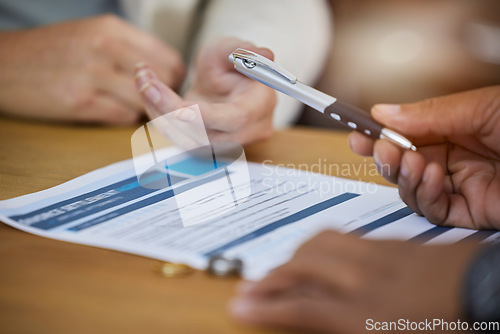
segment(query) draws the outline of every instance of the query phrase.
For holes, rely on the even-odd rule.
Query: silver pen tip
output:
[[[411,143],[412,142],[400,134],[394,131],[387,128],[383,128],[381,132],[380,138],[382,139],[386,139],[392,142],[401,147],[415,151],[417,150],[416,146]]]

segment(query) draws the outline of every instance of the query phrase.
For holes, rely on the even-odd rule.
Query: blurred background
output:
[[[315,87],[342,100],[367,110],[375,103],[404,103],[490,85],[500,84],[500,0],[330,0],[334,19],[334,40],[330,58],[323,75]],[[315,112],[303,112],[298,124],[343,129],[336,122],[328,120]]]

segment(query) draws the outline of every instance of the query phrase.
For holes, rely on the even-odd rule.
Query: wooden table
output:
[[[165,279],[151,269],[158,261],[133,255],[47,239],[19,231],[0,223],[0,333],[265,333],[278,332],[245,327],[232,322],[225,310],[226,304],[233,294],[237,279],[223,279],[211,277],[200,271],[186,277]],[[131,157],[130,138],[135,128],[112,128],[45,124],[0,118],[0,199],[5,199],[49,188],[103,166]],[[258,163],[269,159],[275,164],[293,164],[297,167],[318,169],[315,165],[333,165],[332,173],[345,173],[346,169],[364,164],[369,172],[359,176],[352,169],[347,177],[386,184],[382,178],[371,176],[374,167],[371,160],[355,156],[347,147],[346,134],[298,128],[277,132],[271,140],[249,146],[246,150],[247,158]]]

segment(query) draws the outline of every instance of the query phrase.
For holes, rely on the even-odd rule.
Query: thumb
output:
[[[233,37],[225,37],[208,44],[201,50],[197,60],[197,67],[200,69],[209,68],[215,71],[220,71],[222,72],[234,69],[232,68],[235,66],[228,61],[228,56],[234,51],[239,48],[245,49],[260,54],[265,57],[273,60],[274,56],[270,49],[258,47],[250,42],[241,40]],[[212,66],[207,66],[208,63]]]
[[[491,87],[430,99],[415,103],[398,105],[379,104],[372,107],[372,114],[375,119],[388,127],[414,138],[426,137],[426,139],[457,135],[473,135],[480,134],[485,125],[497,117],[500,101],[499,94],[500,86]],[[497,108],[491,107],[496,104]]]
[[[257,53],[271,60],[274,60],[274,54],[270,49],[261,47],[250,47],[249,51],[252,51]]]

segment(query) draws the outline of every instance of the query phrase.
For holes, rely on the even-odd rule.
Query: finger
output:
[[[130,75],[133,73],[135,64],[136,64],[142,60],[141,54],[134,48],[129,48],[125,42],[120,38],[115,39],[109,39],[101,40],[96,44],[94,44],[94,50],[101,58],[114,66],[114,68],[123,72]]]
[[[358,132],[353,132],[349,134],[348,141],[350,147],[353,152],[359,155],[364,156],[373,156],[373,151],[375,140]]]
[[[246,129],[251,125],[263,121],[272,121],[272,114],[276,101],[276,93],[270,88],[262,85],[256,82],[252,82],[251,84],[246,86],[244,91],[234,94],[224,102],[208,103],[200,103],[200,110],[202,114],[205,125],[208,129],[231,133],[241,132]],[[193,97],[192,100],[198,100]]]
[[[124,45],[127,50],[135,50],[137,59],[132,64],[132,66],[142,59],[149,62],[153,69],[157,70],[160,79],[170,86],[184,77],[186,70],[184,63],[179,53],[174,49],[169,47],[153,35],[140,30],[129,24],[120,21],[121,26],[116,29],[121,29],[120,40],[125,41]],[[134,67],[129,67],[129,62],[123,64],[130,70]]]
[[[447,170],[448,166],[449,151],[450,147],[448,143],[444,144],[438,144],[422,146],[418,147],[418,152],[423,156],[428,164],[434,162],[440,165],[443,170]]]
[[[151,67],[158,72],[160,79],[170,86],[172,74],[173,74],[174,80],[179,81],[185,76],[186,68],[181,56],[177,50],[173,49],[151,34],[142,31],[130,25],[127,25],[126,33],[122,34],[127,48],[137,50],[139,59],[132,65],[141,60],[149,62]]]
[[[152,119],[182,108],[188,106],[189,102],[185,101],[171,89],[161,82],[155,79],[149,81],[140,88],[140,92],[144,102],[150,106],[147,110],[148,116]],[[186,120],[190,119],[186,112]]]
[[[257,115],[247,115],[251,112],[231,103],[200,103],[200,108],[206,128],[210,130],[214,130],[225,133],[235,133],[244,129],[244,128],[255,121],[249,118]],[[223,141],[225,136],[221,135],[218,140]],[[231,136],[227,136],[226,139],[230,137]],[[236,138],[236,135],[232,136]]]
[[[209,130],[214,130],[224,132],[231,132],[236,134],[229,136],[225,136],[212,131],[212,135],[217,137],[219,141],[235,141],[241,143],[246,143],[257,138],[268,138],[272,133],[272,113],[266,110],[272,107],[275,97],[273,92],[264,87],[258,86],[250,89],[233,103],[211,103],[201,102],[199,105],[205,127]],[[171,89],[157,80],[151,78],[153,72],[146,68],[139,70],[144,75],[136,77],[136,84],[141,86],[140,90],[145,101],[152,106],[147,108],[149,116],[153,119],[157,117],[192,104],[192,102],[188,102],[183,99]],[[257,103],[251,103],[251,101],[261,101]],[[185,121],[190,121],[187,116]]]
[[[424,157],[419,153],[411,151],[406,151],[403,155],[398,178],[398,187],[400,196],[407,205],[416,213],[422,215],[423,213],[420,207],[420,203],[417,198],[417,189],[421,181],[426,165]]]
[[[325,231],[303,244],[297,251],[292,259],[287,263],[276,269],[255,285],[247,287],[247,293],[258,296],[277,294],[297,284],[307,282],[324,287],[331,292],[339,296],[349,294],[356,291],[362,286],[364,277],[362,273],[364,262],[367,253],[372,251],[369,242],[350,236],[343,235],[332,231]]]
[[[186,68],[180,55],[176,51],[169,48],[159,48],[159,52],[152,52],[151,49],[139,49],[138,52],[140,59],[147,61],[150,66],[157,74],[158,78],[168,86],[174,89],[179,87],[186,74]]]
[[[146,49],[141,42],[130,44],[130,38],[126,37],[125,42],[122,38],[111,40],[106,40],[104,44],[96,46],[96,51],[105,59],[115,66],[119,70],[129,75],[134,73],[135,66],[138,62],[147,61],[151,68],[157,71],[160,79],[168,85],[171,86],[182,78],[185,73],[185,67],[179,55],[174,51],[162,46],[159,46],[157,42],[150,41],[151,44],[144,43],[151,46]],[[136,34],[135,29],[127,29],[127,33],[122,33],[122,36],[128,33]],[[140,35],[142,39],[149,39],[150,36],[141,32]]]
[[[97,96],[85,109],[78,111],[77,119],[83,122],[87,122],[92,123],[94,122],[115,125],[128,125],[136,123],[140,116],[140,112],[129,107],[118,100],[110,96],[101,94]]]
[[[258,48],[249,42],[245,42],[235,38],[225,38],[214,43],[210,43],[202,49],[196,61],[197,77],[194,83],[193,90],[198,92],[205,96],[217,97],[221,95],[232,94],[239,91],[245,91],[248,84],[257,85],[263,85],[254,81],[254,80],[241,75],[228,60],[228,56],[237,48],[242,48],[259,53],[259,51],[272,59],[273,55],[268,49]],[[252,101],[260,101],[258,99]]]
[[[143,109],[141,99],[135,87],[134,82],[131,76],[121,74],[117,72],[105,71],[100,73],[100,75],[92,77],[94,87],[101,91],[114,97],[120,100],[131,109],[139,111]]]
[[[467,228],[478,229],[483,227],[484,221],[478,220],[476,221],[471,214],[471,210],[469,204],[467,200],[463,195],[459,194],[448,194],[449,205],[448,214],[445,219],[441,222],[435,222],[438,224],[445,226],[449,226]]]
[[[290,265],[287,263],[275,269],[265,276],[261,281],[251,284],[243,284],[243,286],[238,286],[237,295],[257,297],[274,296],[300,283],[300,279],[299,275],[295,275],[285,267]]]
[[[311,284],[294,284],[301,287],[297,289],[297,295],[307,296],[311,298],[320,298],[325,296],[324,292],[318,284],[318,286]],[[259,283],[246,281],[243,281],[238,284],[236,291],[236,294],[243,298],[248,297],[263,297],[263,295],[259,296],[259,295],[255,293],[257,284]],[[286,286],[287,288],[282,287],[282,290],[286,290],[295,286],[291,284]]]
[[[392,183],[397,183],[400,165],[402,154],[402,150],[391,143],[385,140],[377,140],[374,145],[374,161],[380,174],[387,180]]]
[[[439,142],[444,140],[446,136],[486,134],[489,130],[491,134],[491,124],[500,124],[493,121],[499,117],[495,107],[490,106],[492,101],[498,101],[498,87],[490,87],[431,99],[415,103],[400,105],[377,105],[372,108],[372,115],[378,121],[407,135],[416,137],[420,143]]]
[[[455,220],[454,224],[462,221],[464,217],[457,217],[457,214],[451,211],[451,194],[445,191],[445,176],[441,167],[437,164],[433,163],[428,165],[425,170],[421,184],[417,192],[417,199],[421,208],[422,212],[431,223],[441,225],[447,225],[448,216],[451,214]],[[464,214],[463,210],[459,210],[460,215]],[[468,211],[465,216],[470,219]],[[455,199],[455,204],[457,204],[459,200]]]
[[[241,280],[236,287],[236,294],[239,295],[251,295],[254,288],[257,284],[256,282]]]
[[[217,72],[233,71],[235,66],[228,61],[229,55],[238,48],[242,48],[254,52],[258,53],[272,61],[274,58],[274,54],[267,48],[261,48],[256,46],[252,43],[232,37],[219,39],[216,43],[212,43],[206,46],[200,53],[204,55],[204,57],[198,57],[196,66],[199,68],[205,68],[207,63],[212,64],[211,69]]]
[[[480,228],[472,215],[469,207],[467,201],[462,194],[454,194],[447,190],[446,181],[446,177],[441,167],[436,162],[428,165],[424,173],[421,184],[417,191],[417,198],[420,207],[424,215],[430,222],[438,225],[468,228]]]
[[[327,287],[324,289],[342,296],[350,291],[352,283],[351,279],[352,277],[351,272],[341,271],[347,269],[342,265],[338,265],[336,256],[331,255],[328,260],[324,259],[313,259],[309,258],[304,261],[305,258],[293,259],[288,263],[274,270],[259,282],[251,286],[246,287],[242,295],[261,298],[264,297],[272,298],[274,296],[279,296],[291,290],[300,285],[309,284],[309,285]]]
[[[136,65],[134,74],[134,78],[136,86],[137,91],[141,91],[139,90],[147,83],[153,80],[159,80],[158,76],[156,74],[146,63],[142,62],[141,62],[137,64]]]
[[[249,126],[242,130],[238,132],[226,132],[215,130],[207,129],[207,133],[209,138],[211,142],[229,142],[238,143],[242,145],[248,144],[254,142],[261,140],[269,139],[273,135],[272,117],[267,118],[253,123]]]
[[[265,57],[266,58],[271,59],[269,60],[274,60],[274,53],[269,48],[261,47],[257,47],[256,52]]]
[[[184,100],[169,88],[157,80],[153,79],[142,86],[140,92],[143,99],[146,112],[149,117],[154,120],[158,130],[169,138],[174,143],[183,149],[187,150],[202,146],[209,144],[208,138],[198,105],[194,105]],[[164,115],[169,115],[165,119]]]
[[[279,298],[247,299],[249,298],[231,300],[229,306],[229,313],[237,320],[244,323],[253,325],[262,326],[284,327],[310,331],[326,331],[335,328],[335,322],[342,313],[343,315],[342,303],[336,300],[312,299],[297,297],[281,297]],[[331,316],[336,313],[338,316]]]

